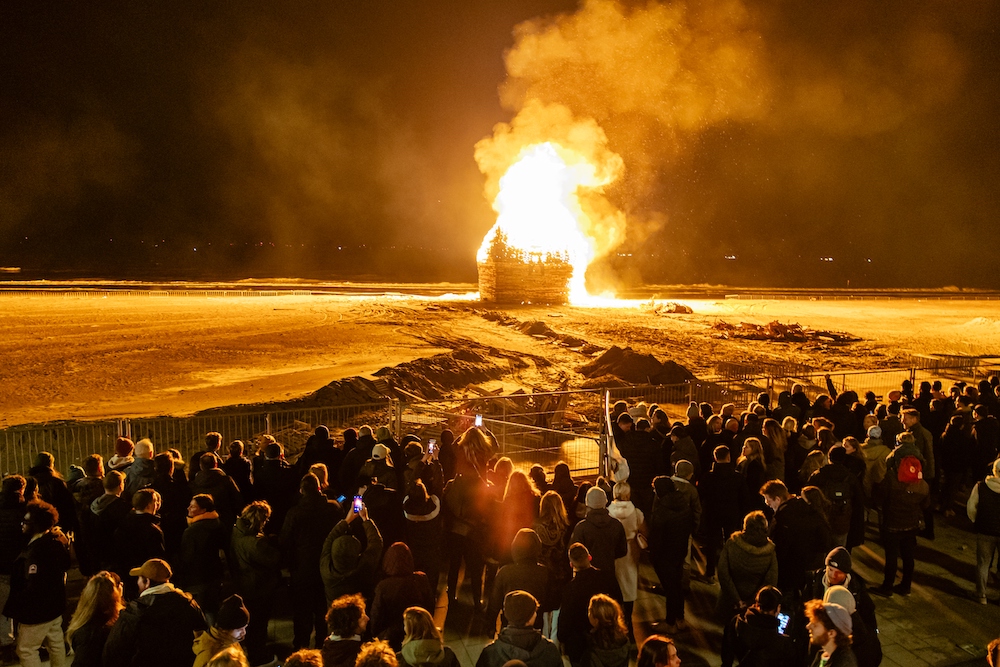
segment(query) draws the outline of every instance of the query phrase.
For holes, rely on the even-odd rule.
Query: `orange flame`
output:
[[[523,261],[544,261],[546,257],[557,256],[569,262],[573,269],[569,293],[571,303],[578,304],[587,301],[589,296],[584,285],[586,269],[596,256],[596,240],[587,233],[595,226],[581,204],[579,191],[590,189],[598,190],[613,181],[617,175],[616,170],[601,170],[580,153],[553,142],[545,142],[525,146],[499,181],[499,191],[492,205],[498,214],[497,221],[486,235],[477,255],[477,262],[485,262],[498,233],[502,233],[508,247],[520,251]]]

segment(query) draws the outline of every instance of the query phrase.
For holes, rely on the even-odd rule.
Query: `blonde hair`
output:
[[[613,495],[615,500],[629,501],[631,497],[631,487],[629,483],[624,481],[615,484],[613,488]]]
[[[271,514],[271,507],[267,502],[258,500],[251,503],[244,508],[240,516],[240,518],[248,522],[249,532],[255,535],[260,533]]]
[[[411,641],[432,639],[437,640],[443,644],[443,637],[440,631],[434,624],[433,618],[428,611],[420,607],[413,606],[406,609],[403,614],[403,622],[405,633],[403,644],[404,645]]]
[[[744,447],[749,447],[750,451],[750,455],[741,454],[738,462],[741,462],[751,460],[759,460],[763,463],[763,450],[761,440],[755,437],[748,437],[744,443]]]
[[[239,644],[233,644],[223,649],[217,653],[206,663],[206,667],[250,667],[248,659]]]
[[[538,520],[540,524],[547,525],[553,525],[560,531],[564,531],[569,526],[569,522],[563,501],[560,495],[555,491],[550,490],[543,495],[540,502],[539,516]]]
[[[103,627],[109,627],[114,624],[124,606],[122,595],[121,581],[118,575],[105,571],[100,571],[89,579],[80,595],[79,601],[71,619],[66,635],[67,641],[71,643],[73,635],[82,627],[95,618],[103,620]]]
[[[325,489],[329,484],[329,475],[327,466],[323,463],[315,463],[310,466],[308,472],[316,476],[320,484],[320,489]]]

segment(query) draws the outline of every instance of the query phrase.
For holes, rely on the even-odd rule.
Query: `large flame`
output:
[[[484,263],[497,236],[501,232],[508,248],[520,251],[522,261],[544,261],[549,257],[556,257],[569,262],[573,269],[569,292],[571,302],[579,304],[589,299],[584,283],[587,266],[595,257],[595,240],[585,232],[595,226],[582,207],[579,196],[580,189],[600,189],[615,179],[616,173],[600,169],[581,154],[551,141],[527,146],[522,149],[516,160],[499,180],[499,191],[492,205],[498,214],[497,221],[486,235],[477,255],[477,261]]]

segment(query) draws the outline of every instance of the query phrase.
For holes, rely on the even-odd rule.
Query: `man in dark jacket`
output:
[[[789,494],[786,486],[779,480],[770,480],[759,490],[766,504],[774,512],[769,531],[770,538],[775,543],[779,574],[778,588],[788,595],[801,590],[805,582],[807,571],[817,568],[830,547],[830,538],[824,517],[802,498]]]
[[[649,546],[652,563],[661,585],[666,601],[666,616],[667,632],[674,632],[684,627],[684,612],[683,568],[693,527],[693,518],[690,502],[686,494],[676,488],[672,479],[662,475],[654,480],[655,499],[649,525],[650,533]]]
[[[374,447],[377,443],[374,438],[371,426],[364,425],[358,430],[359,436],[355,445],[350,451],[346,453],[340,468],[339,476],[341,489],[345,495],[349,496],[355,494],[359,486],[357,482],[359,472],[367,460],[371,457]],[[330,471],[331,476],[334,471]]]
[[[215,458],[219,467],[224,463],[219,450],[222,442],[222,435],[217,432],[208,432],[205,437],[205,448],[195,453],[189,460],[188,469],[189,482],[194,482],[197,475],[201,469],[200,464],[202,458],[205,454],[209,454]]]
[[[974,420],[972,428],[972,434],[975,441],[976,451],[974,462],[974,479],[981,482],[986,476],[992,473],[991,469],[1000,449],[1000,421],[994,416],[990,414],[987,405],[979,404],[974,409]]]
[[[319,565],[325,539],[343,516],[343,511],[336,501],[330,500],[321,492],[318,477],[307,472],[300,483],[301,496],[297,504],[289,510],[280,534],[280,545],[291,574],[291,595],[296,602],[293,615],[293,649],[309,648],[311,634],[315,627],[317,647],[321,647],[326,633],[325,617],[327,606]]]
[[[569,547],[568,556],[574,573],[573,578],[563,589],[559,609],[557,636],[572,664],[578,664],[585,654],[586,640],[591,628],[588,618],[589,602],[594,595],[604,594],[622,603],[622,594],[613,569],[604,571],[592,566],[591,555],[584,544],[574,543]]]
[[[59,515],[54,506],[42,500],[33,500],[26,505],[22,526],[23,534],[28,537],[28,544],[14,562],[11,572],[10,595],[2,613],[18,622],[16,649],[21,665],[40,664],[39,649],[44,645],[49,653],[52,667],[64,666],[66,653],[62,627],[62,618],[66,605],[66,574],[71,565],[68,540],[57,527]]]
[[[737,472],[732,462],[729,447],[720,444],[713,451],[714,464],[709,472],[705,474],[697,488],[700,493],[702,508],[702,522],[706,563],[705,577],[710,580],[714,577],[720,549],[729,535],[740,530],[742,526],[742,519],[750,508],[750,495],[744,477]]]
[[[851,646],[851,635],[853,628],[851,616],[845,608],[837,604],[813,600],[806,605],[806,612],[809,622],[807,626],[811,644],[819,649],[812,663],[812,667],[858,667]]]
[[[780,632],[778,615],[781,611],[781,591],[771,586],[764,586],[757,593],[754,604],[729,622],[724,631],[721,649],[722,667],[732,667],[735,662],[742,667],[791,667],[794,663],[794,653],[791,638]]]
[[[188,525],[182,536],[178,567],[178,581],[193,597],[203,611],[211,620],[219,608],[220,598],[219,586],[223,575],[223,563],[220,555],[227,550],[228,539],[221,525],[212,496],[205,494],[197,494],[191,500],[188,507]]]
[[[604,490],[595,486],[588,490],[585,499],[588,510],[586,518],[575,525],[570,542],[579,542],[586,546],[592,557],[594,566],[603,571],[614,572],[615,560],[623,557],[627,554],[628,546],[624,529],[621,523],[609,515],[607,507],[607,496]]]
[[[884,578],[880,587],[871,590],[872,594],[888,597],[895,593],[905,596],[910,595],[915,562],[916,539],[924,519],[924,512],[929,504],[929,485],[922,477],[912,484],[899,481],[898,474],[887,474],[879,488],[878,496],[882,497],[882,534],[885,552]],[[900,584],[894,586],[897,569],[897,560],[902,557],[902,578]],[[897,463],[901,467],[908,464],[905,458]]]
[[[830,522],[834,543],[849,549],[864,542],[864,510],[863,491],[857,476],[844,464],[848,456],[846,449],[841,445],[834,445],[828,452],[829,462],[811,475],[806,483],[821,489],[831,505],[828,517]]]
[[[53,505],[59,514],[59,526],[65,532],[75,531],[78,527],[78,519],[72,494],[63,478],[54,468],[54,457],[49,452],[38,452],[33,466],[29,471],[29,490],[33,483],[37,497]]]
[[[967,503],[967,512],[969,519],[973,522],[977,536],[977,564],[976,595],[980,604],[987,605],[987,587],[990,569],[996,552],[1000,549],[1000,459],[993,463],[992,474],[974,486]]]
[[[514,590],[522,590],[532,594],[539,603],[543,611],[551,610],[550,574],[547,568],[538,562],[543,545],[534,530],[522,527],[512,541],[511,552],[514,562],[501,567],[494,582],[486,617],[488,631],[493,630],[506,594]]]
[[[272,531],[279,532],[292,501],[293,495],[297,487],[297,481],[294,469],[284,460],[284,454],[282,446],[276,442],[270,442],[264,448],[264,459],[254,471],[254,493],[257,498],[266,501],[271,508],[270,526]]]
[[[629,482],[632,489],[632,503],[645,514],[648,515],[652,505],[652,480],[666,471],[662,451],[661,440],[658,440],[652,432],[637,430],[632,427],[631,417],[625,412],[619,419],[619,426],[623,429],[622,436],[615,441],[619,450],[628,463],[629,469]]]
[[[194,663],[193,638],[208,628],[200,608],[191,596],[170,583],[172,572],[170,566],[162,559],[152,559],[129,571],[129,576],[138,578],[136,587],[140,592],[139,598],[130,602],[122,612],[112,629],[104,648],[104,664],[119,667],[189,667]]]
[[[335,488],[339,489],[339,482],[338,473],[345,454],[343,450],[337,447],[335,442],[330,436],[329,430],[324,424],[316,427],[314,434],[309,437],[304,447],[304,451],[296,462],[299,477],[306,475],[313,464],[322,463],[327,467],[329,484]]]
[[[838,546],[827,555],[824,568],[819,569],[812,573],[800,597],[803,602],[815,599],[824,599],[828,590],[833,587],[838,586],[846,588],[853,598],[851,613],[858,613],[865,623],[865,627],[874,632],[878,631],[875,605],[871,598],[865,580],[858,574],[853,572],[852,558],[848,550]]]
[[[153,460],[155,453],[152,442],[147,438],[143,438],[135,444],[135,459],[126,472],[125,491],[122,498],[130,503],[135,493],[141,489],[151,486],[155,478],[155,466]]]
[[[354,512],[353,507],[347,510],[347,516],[336,525],[327,536],[323,544],[320,562],[320,570],[327,600],[331,602],[341,596],[360,593],[367,599],[374,599],[375,574],[382,555],[383,540],[376,525],[369,519],[367,508],[362,504],[359,512]],[[365,534],[367,545],[363,552],[360,540],[350,534],[352,522],[359,518],[363,521],[362,526]]]
[[[11,574],[14,562],[27,542],[28,537],[23,533],[22,526],[26,505],[24,494],[26,479],[19,475],[12,475],[3,478],[0,494],[0,661],[15,662],[11,619],[2,613],[9,595]]]
[[[211,496],[222,527],[228,540],[236,520],[246,503],[235,481],[220,468],[217,457],[211,453],[206,453],[198,460],[199,472],[192,477],[191,490],[193,494],[206,494]]]
[[[475,667],[500,667],[512,660],[519,660],[529,667],[560,667],[562,660],[559,649],[539,631],[533,627],[538,609],[538,603],[532,595],[523,591],[512,591],[504,598],[503,611],[508,624],[499,634],[496,640],[484,647]]]
[[[134,581],[127,576],[129,571],[152,558],[161,558],[165,555],[164,536],[159,524],[158,512],[161,500],[159,494],[153,489],[145,488],[135,493],[132,502],[134,509],[122,519],[114,535],[114,544],[118,562],[117,571],[125,584],[125,599],[134,599],[139,593]]]

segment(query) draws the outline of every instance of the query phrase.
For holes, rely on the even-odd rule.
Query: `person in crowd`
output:
[[[983,605],[987,604],[987,587],[990,569],[995,555],[1000,549],[1000,459],[996,459],[992,467],[992,475],[988,476],[982,481],[977,482],[973,488],[967,503],[967,515],[973,523],[976,534],[976,600]]]
[[[791,638],[781,632],[778,616],[781,612],[782,593],[776,588],[770,585],[761,587],[755,596],[754,603],[729,621],[724,630],[721,648],[721,667],[731,667],[735,664],[748,666],[757,665],[772,667],[793,667],[797,664],[794,659],[795,655]]]
[[[570,541],[582,543],[589,550],[594,562],[594,566],[603,571],[614,572],[616,559],[627,556],[628,545],[624,528],[620,522],[610,516],[607,506],[608,505],[606,492],[598,487],[591,487],[586,494],[587,516],[574,527]]]
[[[3,613],[10,591],[10,584],[13,565],[21,551],[27,543],[28,537],[22,530],[22,524],[25,514],[26,502],[24,496],[26,481],[21,475],[10,475],[3,478],[0,488],[0,660],[16,661],[12,621]]]
[[[264,501],[255,501],[244,508],[233,530],[230,544],[231,564],[236,592],[240,594],[250,613],[250,623],[247,629],[245,644],[249,661],[253,666],[269,662],[274,655],[266,649],[268,627],[275,595],[281,580],[280,568],[282,556],[276,537],[264,533],[271,515],[271,507]]]
[[[193,475],[190,489],[195,494],[206,494],[211,496],[215,504],[215,510],[219,515],[220,521],[228,537],[240,513],[245,505],[244,498],[236,483],[219,465],[218,457],[213,453],[205,453],[196,463],[199,467],[197,474]]]
[[[406,609],[403,614],[404,637],[401,650],[396,656],[400,667],[459,667],[459,659],[452,649],[444,645],[442,633],[434,624],[434,620],[429,611],[421,607],[415,606]]]
[[[998,414],[997,399],[994,398],[992,409],[985,405],[977,405],[973,412],[974,420],[972,427],[972,434],[975,441],[975,456],[972,463],[973,471],[973,478],[977,481],[982,481],[992,470],[992,465],[1000,452],[1000,422],[997,418]]]
[[[123,497],[130,501],[138,491],[151,486],[155,478],[155,466],[153,460],[155,453],[153,443],[147,437],[138,441],[135,446],[135,459],[128,469],[126,474],[125,491]]]
[[[324,663],[321,650],[302,649],[289,655],[283,663],[283,667],[324,667]]]
[[[118,555],[115,547],[114,536],[119,526],[130,511],[130,504],[120,497],[124,491],[125,475],[117,470],[111,470],[105,474],[103,482],[104,494],[92,502],[83,522],[82,530],[88,534],[84,544],[89,551],[86,559],[98,568],[113,571],[118,569]]]
[[[765,467],[762,444],[759,438],[749,437],[744,441],[741,454],[737,463],[737,471],[743,476],[748,488],[752,489],[761,487],[766,480],[765,473]]]
[[[785,457],[788,441],[786,432],[777,420],[772,418],[768,418],[763,421],[762,428],[762,447],[764,444],[765,479],[784,479],[785,471]]]
[[[103,479],[105,472],[103,457],[99,454],[91,454],[84,459],[82,467],[84,476],[71,483],[69,487],[78,508],[86,509],[96,498],[103,494]]]
[[[802,465],[798,472],[798,477],[800,484],[800,489],[809,484],[809,480],[813,474],[828,464],[829,461],[826,454],[818,447],[808,452]]]
[[[919,411],[911,407],[901,412],[901,418],[905,431],[913,435],[915,445],[922,455],[922,462],[924,477],[928,480],[936,480],[936,470],[934,458],[933,436],[920,422],[921,417]]]
[[[648,513],[652,504],[651,482],[653,478],[665,472],[662,448],[654,436],[655,431],[640,431],[634,428],[630,417],[626,414],[619,418],[619,426],[624,433],[621,439],[616,438],[615,444],[629,466],[629,480],[635,492],[633,502],[643,513]]]
[[[678,667],[682,664],[675,645],[672,639],[662,635],[649,635],[639,648],[636,667]]]
[[[270,525],[272,531],[279,534],[283,524],[285,515],[291,505],[293,496],[298,486],[298,479],[293,468],[285,461],[283,447],[278,442],[270,442],[264,446],[264,458],[253,472],[254,496],[266,502],[271,509]]]
[[[701,472],[697,446],[685,426],[681,425],[675,425],[670,429],[671,450],[669,460],[663,461],[667,470],[675,468],[679,461],[686,460],[690,462],[694,468],[693,477],[696,480],[700,479]]]
[[[506,626],[501,630],[496,639],[484,647],[475,667],[502,667],[510,660],[521,660],[529,667],[560,667],[562,660],[559,648],[534,627],[539,602],[529,593],[522,591],[511,591],[505,596],[503,604],[503,615],[507,622]]]
[[[355,663],[355,667],[398,667],[398,664],[395,653],[392,649],[386,642],[378,640],[374,640],[363,645]]]
[[[960,488],[970,468],[975,455],[975,440],[970,431],[967,431],[961,417],[957,415],[952,417],[940,438],[936,455],[941,477],[939,500],[940,506],[946,519],[955,515],[954,506]]]
[[[192,596],[171,584],[172,570],[163,559],[151,559],[129,572],[129,576],[137,578],[138,599],[131,601],[122,611],[110,632],[103,653],[103,664],[107,666],[136,667],[191,667],[195,658],[192,639],[208,628],[204,616]]]
[[[740,529],[742,518],[750,508],[750,494],[743,476],[738,473],[731,461],[731,454],[728,446],[720,445],[713,450],[714,463],[711,468],[703,477],[698,486],[703,511],[702,518],[702,534],[703,550],[706,560],[704,577],[710,583],[715,577],[719,551],[727,537]]]
[[[895,593],[904,596],[910,595],[915,562],[916,538],[924,523],[924,512],[929,505],[929,485],[921,476],[921,465],[917,457],[903,457],[898,463],[896,474],[887,474],[879,492],[882,499],[882,535],[885,551],[885,567],[882,585],[872,590],[873,594],[888,597]],[[897,560],[902,557],[902,582],[894,586],[897,569]]]
[[[483,593],[484,553],[483,544],[487,535],[487,518],[489,510],[489,492],[486,482],[480,474],[479,457],[475,452],[485,447],[484,434],[471,430],[465,433],[455,444],[456,456],[456,476],[446,485],[443,496],[443,505],[445,516],[445,538],[450,555],[447,585],[449,605],[458,600],[458,577],[463,561],[465,569],[465,580],[470,581],[472,602],[476,610],[481,609]],[[466,446],[475,442],[480,446]]]
[[[386,549],[383,560],[383,571],[385,576],[376,586],[371,611],[371,631],[373,636],[385,640],[396,650],[401,649],[404,634],[403,613],[409,607],[418,606],[430,610],[434,610],[434,595],[426,575],[422,572],[415,571],[411,552],[408,546],[401,542],[396,542]]]
[[[575,513],[575,499],[577,490],[577,486],[571,476],[569,465],[561,461],[553,468],[553,478],[550,489],[558,494],[563,503],[566,515],[569,516]]]
[[[42,451],[36,455],[33,466],[28,470],[28,488],[34,487],[34,493],[36,497],[54,506],[60,518],[59,527],[65,533],[71,533],[78,529],[78,517],[72,494],[62,476],[54,467],[54,458],[51,453]]]
[[[510,547],[515,536],[521,529],[530,528],[539,515],[540,494],[530,479],[522,471],[513,471],[508,478],[501,503],[496,507],[498,521],[493,535],[495,552],[501,564],[511,562]]]
[[[165,559],[175,562],[180,546],[180,542],[186,526],[187,510],[192,494],[185,478],[177,479],[174,474],[174,458],[165,452],[154,456],[154,481],[150,487],[160,495],[161,503],[159,510],[160,526],[164,535]]]
[[[807,626],[811,644],[819,649],[812,663],[812,667],[858,667],[851,646],[852,621],[849,612],[838,604],[824,602],[820,600],[813,600],[806,603]]]
[[[541,553],[538,561],[547,568],[552,593],[549,603],[558,607],[558,594],[572,577],[572,568],[566,559],[569,535],[569,522],[562,499],[555,490],[549,490],[541,498],[539,517],[533,524],[533,529],[541,542]],[[548,636],[552,636],[551,629],[555,626],[558,609],[544,613],[543,632]]]
[[[866,440],[860,445],[866,461],[866,471],[863,483],[863,491],[866,503],[871,504],[872,490],[883,481],[886,471],[886,458],[891,450],[883,443],[881,427],[874,425],[868,428]]]
[[[10,592],[2,613],[17,622],[16,650],[20,663],[26,667],[42,666],[38,651],[44,646],[48,651],[52,667],[59,667],[67,663],[62,625],[66,602],[66,575],[71,566],[69,541],[58,526],[59,513],[53,505],[43,500],[36,499],[26,503],[21,529],[28,542],[11,566]]]
[[[690,590],[690,570],[692,543],[695,535],[699,533],[701,522],[702,510],[699,493],[693,482],[694,472],[694,464],[684,459],[676,461],[675,467],[675,474],[670,478],[674,483],[676,490],[685,496],[689,505],[692,524],[691,535],[688,539],[689,543],[684,562],[682,585],[685,590]]]
[[[830,505],[827,516],[832,532],[834,543],[849,549],[864,542],[864,514],[863,491],[857,476],[845,465],[848,455],[846,450],[841,444],[830,448],[828,455],[828,463],[812,474],[807,481],[808,485],[815,486],[822,490]]]
[[[321,649],[324,667],[354,667],[356,659],[361,649],[369,621],[365,599],[359,593],[337,597],[331,604],[326,616],[329,635],[325,640]]]
[[[852,614],[856,612],[864,621],[866,628],[875,633],[878,629],[875,606],[869,594],[867,585],[861,576],[853,572],[853,562],[849,551],[842,547],[836,547],[827,554],[824,567],[811,573],[799,597],[804,601],[812,599],[824,599],[827,592],[834,586],[846,587],[854,599]]]
[[[291,576],[291,595],[296,602],[293,613],[293,649],[309,648],[311,635],[315,629],[315,646],[320,647],[326,632],[325,615],[328,607],[319,566],[324,542],[327,536],[344,515],[341,506],[334,500],[330,500],[321,492],[319,479],[311,473],[306,473],[300,483],[300,497],[298,503],[289,510],[280,534],[279,544]]]
[[[328,427],[321,424],[316,427],[313,434],[307,439],[302,453],[296,463],[299,476],[305,475],[314,463],[324,463],[328,470],[335,471],[339,469],[345,455],[344,451],[338,447],[336,441],[332,438]]]
[[[788,493],[787,487],[779,480],[770,480],[760,490],[760,495],[774,514],[770,523],[769,536],[775,545],[778,564],[778,588],[789,595],[791,591],[800,591],[804,584],[807,572],[816,569],[829,549],[831,539],[825,525],[825,520],[820,513],[802,498]]]
[[[159,494],[151,488],[145,487],[136,492],[132,498],[132,511],[125,515],[114,534],[114,544],[118,565],[116,570],[125,583],[125,593],[128,600],[134,599],[139,593],[134,581],[124,579],[130,570],[153,558],[163,558],[165,554],[164,536],[159,524],[160,518],[158,514],[161,502]]]
[[[789,437],[789,446],[786,451],[785,462],[785,471],[784,482],[790,493],[797,494],[803,486],[803,481],[800,476],[800,472],[805,464],[808,457],[812,452],[818,449],[815,425],[808,423],[802,426],[801,432]]]
[[[367,425],[358,428],[358,438],[353,448],[347,452],[341,464],[339,476],[341,491],[348,496],[354,495],[361,485],[358,481],[361,468],[371,456],[374,447],[377,443],[374,438],[372,428]]]
[[[216,467],[221,467],[224,462],[221,455],[220,450],[222,442],[222,435],[217,432],[208,432],[205,436],[205,447],[192,455],[189,460],[188,467],[189,482],[193,483],[198,473],[202,470],[201,465],[202,457],[207,454],[213,457],[216,461]]]
[[[396,461],[401,459],[394,458],[386,445],[379,443],[373,447],[370,458],[363,464],[358,474],[358,485],[367,486],[374,482],[394,490],[401,488],[399,475],[396,466]]]
[[[217,654],[224,649],[231,647],[243,653],[241,642],[245,636],[250,620],[248,611],[239,595],[232,595],[223,601],[212,626],[194,640],[193,649],[196,657],[192,667],[204,667]]]
[[[199,494],[192,497],[187,509],[187,527],[182,536],[178,562],[178,582],[194,599],[211,622],[220,604],[220,585],[223,573],[222,553],[228,550],[229,541],[222,526],[212,496],[205,494]]]
[[[587,636],[585,654],[582,664],[592,667],[628,667],[631,659],[635,657],[635,645],[630,639],[630,632],[624,621],[622,607],[612,598],[603,594],[597,594],[591,598],[588,610],[588,618],[591,629]]]
[[[837,604],[845,608],[851,616],[852,626],[852,643],[851,648],[859,667],[877,667],[882,663],[883,653],[877,630],[866,622],[857,607],[856,597],[846,586],[836,585],[826,589],[822,599],[824,603],[832,603]]]
[[[683,566],[689,550],[689,541],[693,527],[693,518],[688,497],[677,489],[673,480],[665,476],[660,476],[654,480],[655,499],[649,524],[650,535],[649,546],[652,563],[666,599],[666,622],[669,632],[674,632],[685,627],[684,615]]]
[[[842,444],[848,456],[843,463],[854,475],[862,487],[862,491],[867,468],[866,460],[859,441],[855,436],[847,436],[842,440]]]
[[[72,663],[74,667],[103,667],[103,650],[111,630],[124,607],[122,583],[118,575],[107,571],[102,571],[90,577],[81,594],[66,633],[66,640],[72,648],[74,654]]]
[[[222,470],[235,482],[243,499],[253,500],[252,483],[252,463],[244,456],[245,446],[241,440],[234,440],[229,446],[229,455],[221,465]]]
[[[775,546],[768,537],[768,523],[763,511],[752,511],[744,517],[743,530],[732,534],[723,547],[718,566],[719,581],[721,589],[717,604],[720,616],[728,622],[735,613],[751,604],[760,589],[765,586],[773,587],[778,582],[778,565]]]
[[[542,548],[541,542],[534,530],[526,528],[518,531],[513,539],[510,549],[514,562],[501,567],[493,584],[486,615],[488,631],[494,628],[504,600],[507,593],[513,590],[523,590],[533,595],[540,604],[540,609],[544,612],[552,611],[553,606],[550,599],[551,581],[549,570],[539,562]],[[542,618],[538,617],[538,625],[541,626]]]
[[[337,523],[324,540],[320,561],[320,571],[327,600],[331,602],[342,596],[358,593],[369,599],[374,598],[375,574],[381,560],[383,547],[382,537],[375,523],[369,519],[367,507],[362,501],[359,511],[355,511],[353,507],[347,510],[346,517]],[[351,534],[353,522],[360,519],[366,542],[364,551],[358,538]]]
[[[406,521],[405,536],[412,553],[415,569],[426,574],[432,590],[436,596],[442,561],[443,517],[441,513],[441,501],[437,495],[430,495],[422,480],[416,479],[410,494],[403,499],[403,515]]]
[[[549,486],[546,473],[544,467],[540,464],[536,463],[531,466],[528,475],[529,478],[540,495],[543,494],[549,490]]]
[[[632,614],[638,594],[638,575],[640,555],[642,550],[639,543],[640,531],[646,531],[644,514],[631,503],[631,487],[628,482],[619,482],[614,487],[614,499],[608,508],[609,515],[621,522],[625,531],[628,548],[626,555],[615,560],[615,574],[622,592],[624,620],[630,637],[632,635]],[[646,540],[645,535],[641,539]]]
[[[134,452],[135,446],[132,440],[127,437],[117,437],[114,447],[114,453],[108,461],[108,469],[118,471],[124,475],[134,461]]]
[[[621,590],[613,571],[609,570],[602,571],[592,564],[591,556],[585,545],[578,543],[573,543],[568,550],[569,561],[573,569],[573,578],[562,590],[560,607],[557,619],[557,637],[565,652],[572,662],[578,663],[583,659],[587,633],[589,628],[588,613],[590,600],[596,595],[601,594],[606,595],[619,602],[623,599]]]

